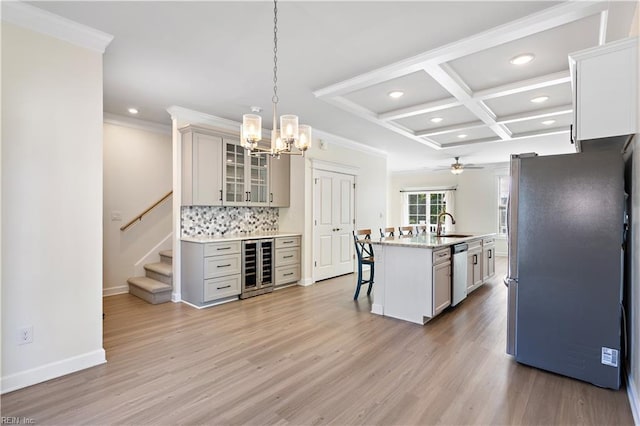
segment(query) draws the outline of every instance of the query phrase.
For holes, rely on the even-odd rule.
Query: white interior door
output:
[[[352,232],[354,228],[354,190],[355,176],[322,170],[314,170],[314,280],[321,280],[353,272],[353,241]]]

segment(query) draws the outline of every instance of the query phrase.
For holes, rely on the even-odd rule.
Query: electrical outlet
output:
[[[33,326],[27,326],[29,327],[24,327],[19,329],[18,332],[18,344],[21,345],[31,343],[33,342]]]

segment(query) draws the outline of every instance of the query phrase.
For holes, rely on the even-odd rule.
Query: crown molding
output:
[[[73,44],[82,47],[102,53],[113,39],[112,35],[106,33],[62,17],[20,1],[2,1],[2,20],[9,23],[35,31]]]
[[[135,118],[104,112],[103,121],[105,123],[147,131],[150,131],[156,133],[171,135],[171,126],[153,122],[146,121]]]
[[[316,140],[321,140],[330,144],[333,143],[342,147],[347,148],[383,158],[387,158],[388,154],[387,152],[344,137],[335,135],[321,130],[314,129],[313,131]]]

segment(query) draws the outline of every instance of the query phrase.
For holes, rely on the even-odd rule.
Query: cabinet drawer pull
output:
[[[282,244],[290,244],[294,242],[293,240],[289,240],[287,241],[283,241]]]
[[[223,190],[221,190],[223,189],[219,190],[220,194],[220,196],[219,201],[223,201]]]
[[[283,276],[289,276],[295,274],[293,273],[287,273],[283,274]]]
[[[228,250],[232,248],[230,247],[223,247],[215,249],[218,251],[223,250]]]
[[[473,264],[476,265],[477,263],[477,255],[473,255]]]
[[[295,257],[293,255],[289,255],[287,256],[283,256],[284,259],[291,258]]]
[[[442,257],[447,256],[447,253],[442,253],[437,255],[439,256],[437,257]]]
[[[230,285],[225,285],[227,286],[217,287],[217,290],[226,289],[224,288],[229,288],[232,286]]]
[[[217,265],[217,268],[228,267],[232,266],[230,265],[232,264],[226,264],[224,265]]]
[[[491,259],[492,257],[492,250],[489,250],[488,254],[488,258]]]
[[[270,193],[270,202],[273,202],[273,193]]]

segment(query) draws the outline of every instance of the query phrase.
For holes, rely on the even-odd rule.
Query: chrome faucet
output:
[[[438,215],[437,219],[437,223],[436,236],[439,237],[442,235],[442,224],[441,220],[444,216],[448,215],[451,219],[452,224],[455,224],[456,222],[454,218],[450,213],[446,212],[442,212]]]

